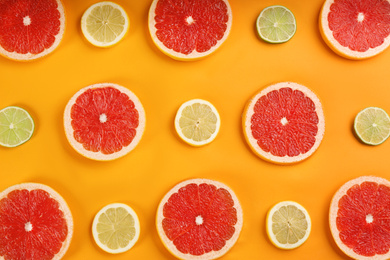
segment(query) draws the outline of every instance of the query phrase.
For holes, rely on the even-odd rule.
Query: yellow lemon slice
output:
[[[97,213],[93,221],[92,230],[93,237],[97,245],[103,250],[109,253],[115,254],[124,252],[132,248],[139,238],[140,232],[140,225],[138,217],[134,210],[126,204],[118,203],[114,203],[106,206]]]
[[[129,19],[126,13],[122,7],[115,3],[106,1],[97,3],[89,7],[84,13],[81,20],[81,26],[82,32],[86,39],[92,44],[99,47],[108,47],[116,44],[124,37],[128,30],[129,26]]]
[[[175,119],[175,128],[180,138],[187,143],[194,146],[201,146],[209,143],[213,141],[216,137],[219,131],[221,122],[219,114],[215,107],[209,102],[205,100],[199,99],[193,99],[182,104],[178,110]]]
[[[266,230],[269,238],[272,243],[277,247],[283,249],[293,249],[298,247],[304,243],[309,236],[311,229],[311,220],[309,215],[305,208],[299,204],[295,202],[291,201],[284,201],[277,204],[270,209],[267,215],[266,222]]]

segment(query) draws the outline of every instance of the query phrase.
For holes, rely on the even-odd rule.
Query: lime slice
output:
[[[277,5],[264,8],[257,19],[256,24],[257,30],[260,38],[267,42],[272,43],[281,43],[286,42],[291,39],[294,35],[296,31],[296,22],[295,18],[293,14],[290,10],[283,6]]]
[[[363,143],[371,145],[378,145],[382,143],[389,137],[390,133],[390,120],[389,116],[383,109],[376,107],[368,107],[359,112],[355,118],[354,124],[354,128],[357,135]]]
[[[183,103],[177,112],[175,120],[175,128],[180,138],[189,144],[195,146],[201,146],[209,143],[213,141],[216,137],[219,131],[220,127],[220,117],[218,112],[214,106],[210,102],[200,99],[195,99]]]
[[[106,206],[97,213],[93,221],[92,230],[93,237],[97,245],[106,252],[115,254],[124,252],[132,248],[139,238],[140,232],[140,225],[138,217],[134,210],[126,204],[120,203],[114,203]]]
[[[15,147],[20,145],[24,143],[30,139],[34,131],[34,122],[32,118],[27,111],[19,107],[14,106],[10,106],[0,110],[0,145],[7,147]]]
[[[277,204],[271,208],[267,215],[266,224],[266,228],[268,236],[272,243],[277,247],[283,249],[292,249],[298,247],[304,243],[309,236],[311,229],[311,220],[309,215],[305,208],[299,204],[295,202],[291,201],[284,201]]]
[[[128,30],[129,26],[129,20],[127,15],[123,8],[119,5],[115,3],[111,2],[99,2],[89,7],[82,16],[81,23],[82,32],[86,39],[92,44],[99,47],[108,47],[116,44],[124,37]]]

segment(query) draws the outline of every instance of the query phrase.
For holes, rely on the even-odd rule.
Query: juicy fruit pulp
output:
[[[388,207],[390,200],[390,187],[385,185],[370,181],[366,181],[359,184],[354,184],[338,202],[338,207],[336,223],[339,233],[339,237],[344,245],[351,249],[358,255],[368,257],[376,255],[382,255],[389,252],[390,245],[386,241],[390,241],[390,208]]]
[[[32,58],[33,56],[37,56],[58,43],[56,37],[62,37],[64,22],[64,18],[59,9],[63,10],[61,2],[56,0],[37,0],[33,1],[27,0],[4,0],[0,2],[0,48],[4,48],[5,52],[28,55],[24,57],[20,56],[20,59]]]
[[[8,147],[14,147],[20,145],[24,143],[30,139],[34,131],[34,124],[33,120],[27,111],[23,109],[18,107],[11,106],[5,108],[0,111],[0,145]]]
[[[192,0],[188,1],[178,0],[155,0],[151,7],[150,14],[149,28],[153,39],[157,38],[155,41],[158,46],[166,49],[166,53],[170,53],[173,58],[193,58],[205,56],[219,46],[227,37],[230,31],[231,23],[231,10],[227,0]],[[190,57],[193,53],[197,57]]]
[[[64,216],[64,212],[59,209],[59,204],[55,199],[51,198],[49,193],[43,190],[35,189],[30,191],[22,189],[10,192],[7,197],[3,198],[0,202],[0,237],[0,255],[7,259],[52,259],[61,249],[64,241],[66,240],[68,232],[68,227]]]
[[[296,31],[296,23],[295,18],[293,14],[290,10],[283,6],[277,6],[271,6],[264,9],[260,14],[258,18],[256,23],[259,36],[264,40],[271,43],[281,43],[286,42],[292,38]]]
[[[213,259],[218,257],[225,253],[235,242],[241,229],[242,223],[242,212],[238,201],[232,191],[226,189],[222,186],[218,187],[211,181],[194,180],[189,180],[172,191],[164,198],[159,207],[158,211],[162,215],[158,215],[157,224],[162,226],[159,233],[162,238],[165,237],[169,242],[168,249],[177,256],[183,259]],[[170,246],[174,247],[173,251],[170,247]]]
[[[377,47],[383,44],[385,39],[390,35],[390,5],[389,1],[377,0],[365,0],[361,1],[351,0],[335,0],[331,7],[331,11],[328,15],[329,27],[333,33],[333,37],[343,46],[358,52],[366,52],[368,49]]]
[[[135,136],[139,122],[139,114],[135,107],[133,102],[127,95],[112,87],[105,87],[103,88],[92,88],[87,90],[77,98],[76,102],[72,107],[71,111],[72,125],[74,132],[74,138],[80,143],[82,143],[84,148],[89,151],[98,152],[105,154],[111,154],[119,151],[124,147],[129,146]]]
[[[386,112],[383,109],[374,107],[369,107],[359,112],[355,119],[354,124],[354,128],[356,133],[360,140],[367,144],[374,145],[378,145],[382,143],[389,137],[390,133],[390,118]]]
[[[306,153],[312,148],[316,140],[319,119],[315,109],[315,105],[311,99],[306,96],[303,92],[289,88],[280,88],[282,89],[272,91],[258,100],[254,108],[254,113],[251,119],[252,124],[251,127],[253,135],[261,149],[274,155],[280,157],[287,156],[291,157]]]

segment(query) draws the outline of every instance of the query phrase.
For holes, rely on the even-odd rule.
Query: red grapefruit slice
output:
[[[0,258],[17,260],[28,259],[36,260],[49,259],[61,259],[67,251],[71,241],[73,233],[73,221],[71,213],[64,199],[55,191],[46,185],[34,183],[23,183],[8,188],[0,193]]]
[[[146,122],[144,109],[138,98],[128,89],[119,85],[111,83],[102,83],[86,87],[77,92],[70,100],[65,108],[64,117],[64,125],[67,138],[73,148],[78,152],[84,156],[91,159],[104,161],[116,159],[125,155],[134,149],[140,141],[144,131]]]
[[[364,176],[352,180],[344,184],[335,194],[330,205],[329,220],[331,232],[334,239],[339,248],[346,254],[355,259],[365,259],[382,260],[390,258],[390,197],[390,182],[382,178],[370,176]]]
[[[232,23],[232,12],[229,4],[227,0],[164,0],[154,0],[150,8],[149,15],[149,30],[153,41],[160,50],[167,55],[175,59],[184,60],[192,60],[207,56],[217,50],[227,38],[230,32]]]
[[[158,233],[164,245],[172,254],[181,259],[186,259],[209,260],[218,258],[225,254],[231,249],[238,239],[243,223],[242,209],[236,196],[230,188],[219,182],[206,179],[192,179],[180,183],[170,190],[161,201],[157,211],[156,224]]]
[[[60,0],[2,0],[0,3],[0,54],[8,58],[15,60],[24,61],[33,60],[44,56],[55,50],[58,46],[63,36],[65,28],[65,15],[63,6]]]
[[[283,82],[267,87],[254,96],[248,103],[244,111],[243,122],[243,129],[246,140],[253,151],[260,157],[268,161],[282,164],[295,163],[304,160],[314,153],[322,141],[325,130],[325,122],[321,103],[317,96],[309,89],[299,84],[290,82]]]
[[[331,49],[341,56],[351,59],[362,59],[374,56],[385,50],[390,44],[390,0],[326,0],[321,11],[319,22],[320,26],[320,31],[324,40]]]

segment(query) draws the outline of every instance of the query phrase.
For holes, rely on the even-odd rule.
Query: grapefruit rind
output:
[[[355,185],[359,185],[365,182],[374,182],[390,187],[390,181],[380,177],[372,176],[362,176],[347,182],[339,188],[340,189],[336,192],[331,201],[329,213],[329,224],[332,236],[336,244],[340,250],[350,257],[354,259],[361,260],[385,260],[390,258],[390,250],[388,253],[381,255],[377,255],[368,257],[360,255],[356,253],[350,248],[345,245],[341,240],[339,234],[340,233],[337,227],[336,222],[338,210],[338,204],[340,200],[347,192],[351,187]]]
[[[266,231],[269,238],[272,244],[281,249],[294,249],[300,246],[305,242],[306,242],[310,234],[311,230],[311,219],[309,214],[305,208],[303,206],[296,202],[292,201],[283,201],[274,205],[268,212],[266,218]],[[275,234],[272,231],[272,218],[273,214],[283,206],[289,206],[287,205],[292,205],[296,207],[304,213],[308,226],[306,230],[305,236],[296,243],[294,244],[288,244],[290,243],[284,244],[280,243],[276,238]]]
[[[82,32],[84,36],[87,40],[89,42],[93,45],[99,47],[107,48],[115,45],[121,41],[126,35],[128,31],[129,27],[129,19],[127,14],[123,7],[116,3],[115,3],[108,1],[102,1],[104,2],[99,2],[90,6],[84,13],[81,20],[81,26]],[[101,42],[95,39],[89,32],[87,28],[87,19],[91,14],[91,13],[96,7],[101,6],[105,6],[103,5],[108,5],[120,11],[125,21],[124,28],[121,34],[117,35],[117,36],[114,41],[105,43],[106,42]]]
[[[54,260],[59,260],[64,256],[68,249],[72,240],[73,234],[73,219],[72,214],[66,202],[61,195],[54,190],[50,187],[46,185],[38,183],[22,183],[9,187],[0,193],[0,200],[6,197],[11,192],[15,190],[24,190],[24,189],[29,191],[38,189],[43,190],[49,193],[51,198],[55,199],[59,204],[59,208],[64,214],[64,219],[66,220],[68,231],[66,239],[62,244],[60,251],[51,259]]]
[[[181,105],[177,112],[175,119],[175,129],[177,133],[182,140],[188,144],[193,146],[198,147],[211,143],[217,136],[219,132],[221,124],[221,121],[220,116],[216,108],[208,101],[200,99],[194,99],[186,102]],[[217,118],[216,128],[213,134],[207,139],[200,141],[196,141],[184,135],[181,129],[180,124],[180,119],[182,115],[182,111],[189,106],[191,106],[197,103],[202,104],[208,106]]]
[[[146,121],[145,115],[145,111],[140,101],[136,95],[128,89],[124,87],[117,84],[111,83],[97,83],[99,84],[94,84],[81,89],[71,98],[65,108],[64,115],[64,123],[65,133],[68,140],[70,144],[77,152],[85,157],[93,160],[102,161],[110,161],[124,156],[133,150],[137,146],[141,139],[143,135],[145,129]],[[88,89],[103,88],[108,86],[113,87],[126,94],[133,102],[139,114],[139,124],[137,128],[137,132],[133,140],[127,147],[123,147],[120,151],[110,154],[104,154],[100,151],[98,152],[94,152],[86,150],[81,143],[77,142],[73,134],[74,131],[71,124],[71,111],[72,107],[75,103],[78,97]]]
[[[163,244],[169,252],[175,256],[180,259],[187,260],[210,260],[219,258],[226,254],[234,245],[237,241],[239,237],[242,228],[243,222],[243,212],[239,201],[237,197],[233,191],[229,187],[222,183],[215,181],[207,179],[190,179],[182,182],[173,187],[163,198],[160,202],[157,210],[156,221],[156,225],[158,234]],[[184,254],[177,249],[173,242],[166,235],[161,224],[164,218],[163,211],[164,206],[168,201],[173,194],[178,192],[180,188],[184,187],[189,184],[204,184],[214,185],[217,189],[222,188],[227,190],[231,195],[234,202],[234,206],[237,211],[237,222],[234,227],[236,231],[232,237],[228,240],[226,242],[225,246],[219,251],[213,251],[199,256],[187,254]]]
[[[10,52],[6,50],[0,45],[0,55],[9,59],[16,61],[32,61],[40,58],[46,56],[54,51],[59,46],[62,41],[65,30],[66,24],[66,19],[65,10],[63,5],[62,0],[56,0],[58,5],[58,10],[60,14],[60,29],[59,33],[55,36],[55,40],[53,44],[42,52],[37,54],[28,53],[26,54],[22,54],[15,52]]]
[[[202,58],[208,56],[213,53],[225,42],[229,35],[231,30],[232,24],[232,10],[228,1],[227,0],[223,0],[227,6],[228,10],[229,19],[227,23],[227,28],[224,35],[222,39],[218,40],[218,43],[205,52],[198,52],[195,50],[191,53],[187,55],[173,50],[166,47],[163,42],[160,41],[156,35],[157,30],[155,25],[156,25],[155,18],[154,20],[154,15],[157,4],[159,0],[154,0],[151,5],[148,16],[148,25],[150,34],[152,39],[154,43],[158,48],[161,51],[166,55],[176,60],[185,61],[197,60]]]
[[[292,82],[282,82],[269,86],[262,90],[253,97],[247,104],[244,110],[242,121],[244,133],[245,138],[249,146],[254,153],[261,158],[266,161],[278,164],[292,164],[297,163],[306,159],[312,155],[318,148],[323,138],[325,131],[325,120],[321,102],[320,101],[316,94],[306,87],[302,85]],[[292,157],[285,156],[283,157],[274,156],[269,152],[264,151],[258,146],[257,141],[252,135],[251,126],[251,118],[254,113],[254,107],[256,103],[260,97],[265,95],[274,90],[278,90],[284,87],[288,87],[294,90],[298,90],[302,92],[313,101],[316,106],[316,112],[318,116],[319,120],[318,126],[318,130],[315,143],[311,149],[307,153]]]
[[[108,205],[107,205],[100,210],[95,216],[92,226],[92,233],[94,240],[99,247],[103,250],[109,253],[114,254],[122,253],[127,251],[131,249],[135,244],[138,240],[140,235],[140,224],[139,219],[136,213],[131,207],[126,204],[120,203],[113,203]],[[109,209],[115,208],[119,208],[119,207],[123,208],[133,217],[134,223],[135,232],[135,236],[134,237],[129,243],[126,247],[116,249],[112,249],[110,248],[105,244],[101,242],[99,238],[99,234],[97,230],[97,226],[99,222],[99,217],[103,214]]]
[[[366,52],[362,52],[354,51],[346,47],[341,45],[333,36],[333,32],[330,30],[328,20],[328,15],[330,11],[331,6],[334,2],[334,0],[326,0],[324,3],[320,13],[319,20],[319,30],[321,35],[323,39],[330,49],[331,49],[337,54],[345,58],[355,60],[360,60],[372,57],[377,55],[383,52],[390,44],[390,35],[384,39],[384,43],[374,48],[370,48]]]

